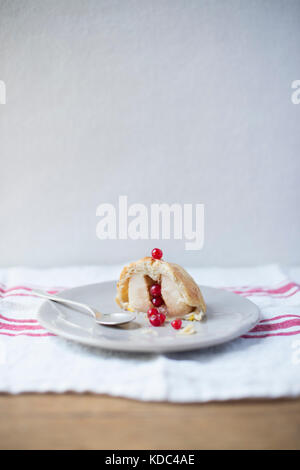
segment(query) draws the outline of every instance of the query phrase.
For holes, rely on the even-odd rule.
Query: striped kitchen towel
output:
[[[175,354],[139,355],[97,350],[66,341],[49,333],[40,326],[35,314],[41,301],[32,295],[31,289],[36,288],[55,293],[66,288],[118,278],[121,266],[72,267],[49,269],[10,268],[0,270],[0,392],[16,393],[27,392],[53,392],[62,393],[68,391],[102,393],[144,400],[164,400],[178,402],[188,402],[260,397],[300,396],[300,268],[283,269],[275,265],[257,267],[233,269],[205,268],[186,268],[199,283],[229,290],[250,299],[260,307],[262,314],[261,322],[245,335],[229,343],[204,350]]]

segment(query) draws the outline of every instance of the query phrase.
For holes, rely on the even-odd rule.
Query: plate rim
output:
[[[80,344],[91,347],[120,352],[133,353],[153,354],[166,353],[176,353],[196,350],[200,350],[224,344],[240,337],[249,331],[260,321],[261,313],[259,306],[250,300],[233,292],[221,288],[198,284],[201,289],[207,289],[221,291],[232,296],[238,297],[250,305],[255,309],[256,317],[246,325],[241,325],[235,332],[221,336],[215,340],[208,341],[208,344],[203,341],[199,344],[195,342],[180,343],[180,347],[175,343],[168,343],[165,345],[155,345],[155,350],[151,349],[151,343],[146,343],[139,345],[134,344],[132,348],[130,347],[131,343],[120,341],[116,343],[108,340],[107,344],[104,343],[100,344],[99,339],[74,337],[74,335],[52,326],[43,317],[43,312],[47,304],[52,301],[44,300],[38,308],[37,313],[37,319],[40,325],[49,332],[61,338]],[[116,280],[101,281],[96,283],[86,284],[66,289],[56,294],[58,297],[72,291],[76,291],[80,289],[89,288],[93,289],[100,285],[107,284],[116,283]]]

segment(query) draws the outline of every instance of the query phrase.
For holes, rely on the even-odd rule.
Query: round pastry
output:
[[[120,278],[117,284],[117,294],[116,301],[121,308],[125,310],[137,311],[146,313],[153,305],[161,303],[160,309],[164,310],[169,317],[182,317],[191,313],[202,313],[203,317],[206,311],[206,306],[200,289],[193,279],[181,266],[151,257],[145,257],[124,267],[121,273]],[[159,302],[152,297],[150,292],[151,288],[155,284],[160,286],[160,291]]]

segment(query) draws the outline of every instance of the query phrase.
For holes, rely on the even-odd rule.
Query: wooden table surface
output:
[[[293,400],[255,401],[241,401],[222,403],[193,404],[147,403],[113,397],[89,395],[38,395],[31,394],[18,396],[0,395],[0,449],[7,449],[173,449],[300,449],[300,399]]]

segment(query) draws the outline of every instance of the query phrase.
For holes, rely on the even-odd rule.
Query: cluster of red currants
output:
[[[147,313],[148,318],[152,326],[157,327],[163,325],[166,319],[166,315],[163,313],[158,311],[158,308],[162,306],[164,302],[161,296],[161,286],[158,284],[153,284],[150,289],[150,293],[152,297],[152,303],[154,306],[154,308],[150,308]],[[158,248],[154,248],[152,251],[152,258],[159,260],[163,257],[163,251]],[[172,327],[175,329],[180,329],[182,325],[182,319],[176,319],[171,322]]]
[[[160,312],[155,308],[150,308],[147,313],[148,319],[152,326],[157,327],[163,325],[166,319],[166,315],[165,314]],[[175,329],[177,330],[181,328],[182,324],[182,320],[180,319],[176,319],[171,322],[171,326]]]
[[[156,327],[160,326],[165,322],[166,316],[165,314],[161,313],[155,308],[150,308],[147,313],[148,318],[151,324],[151,325]]]

